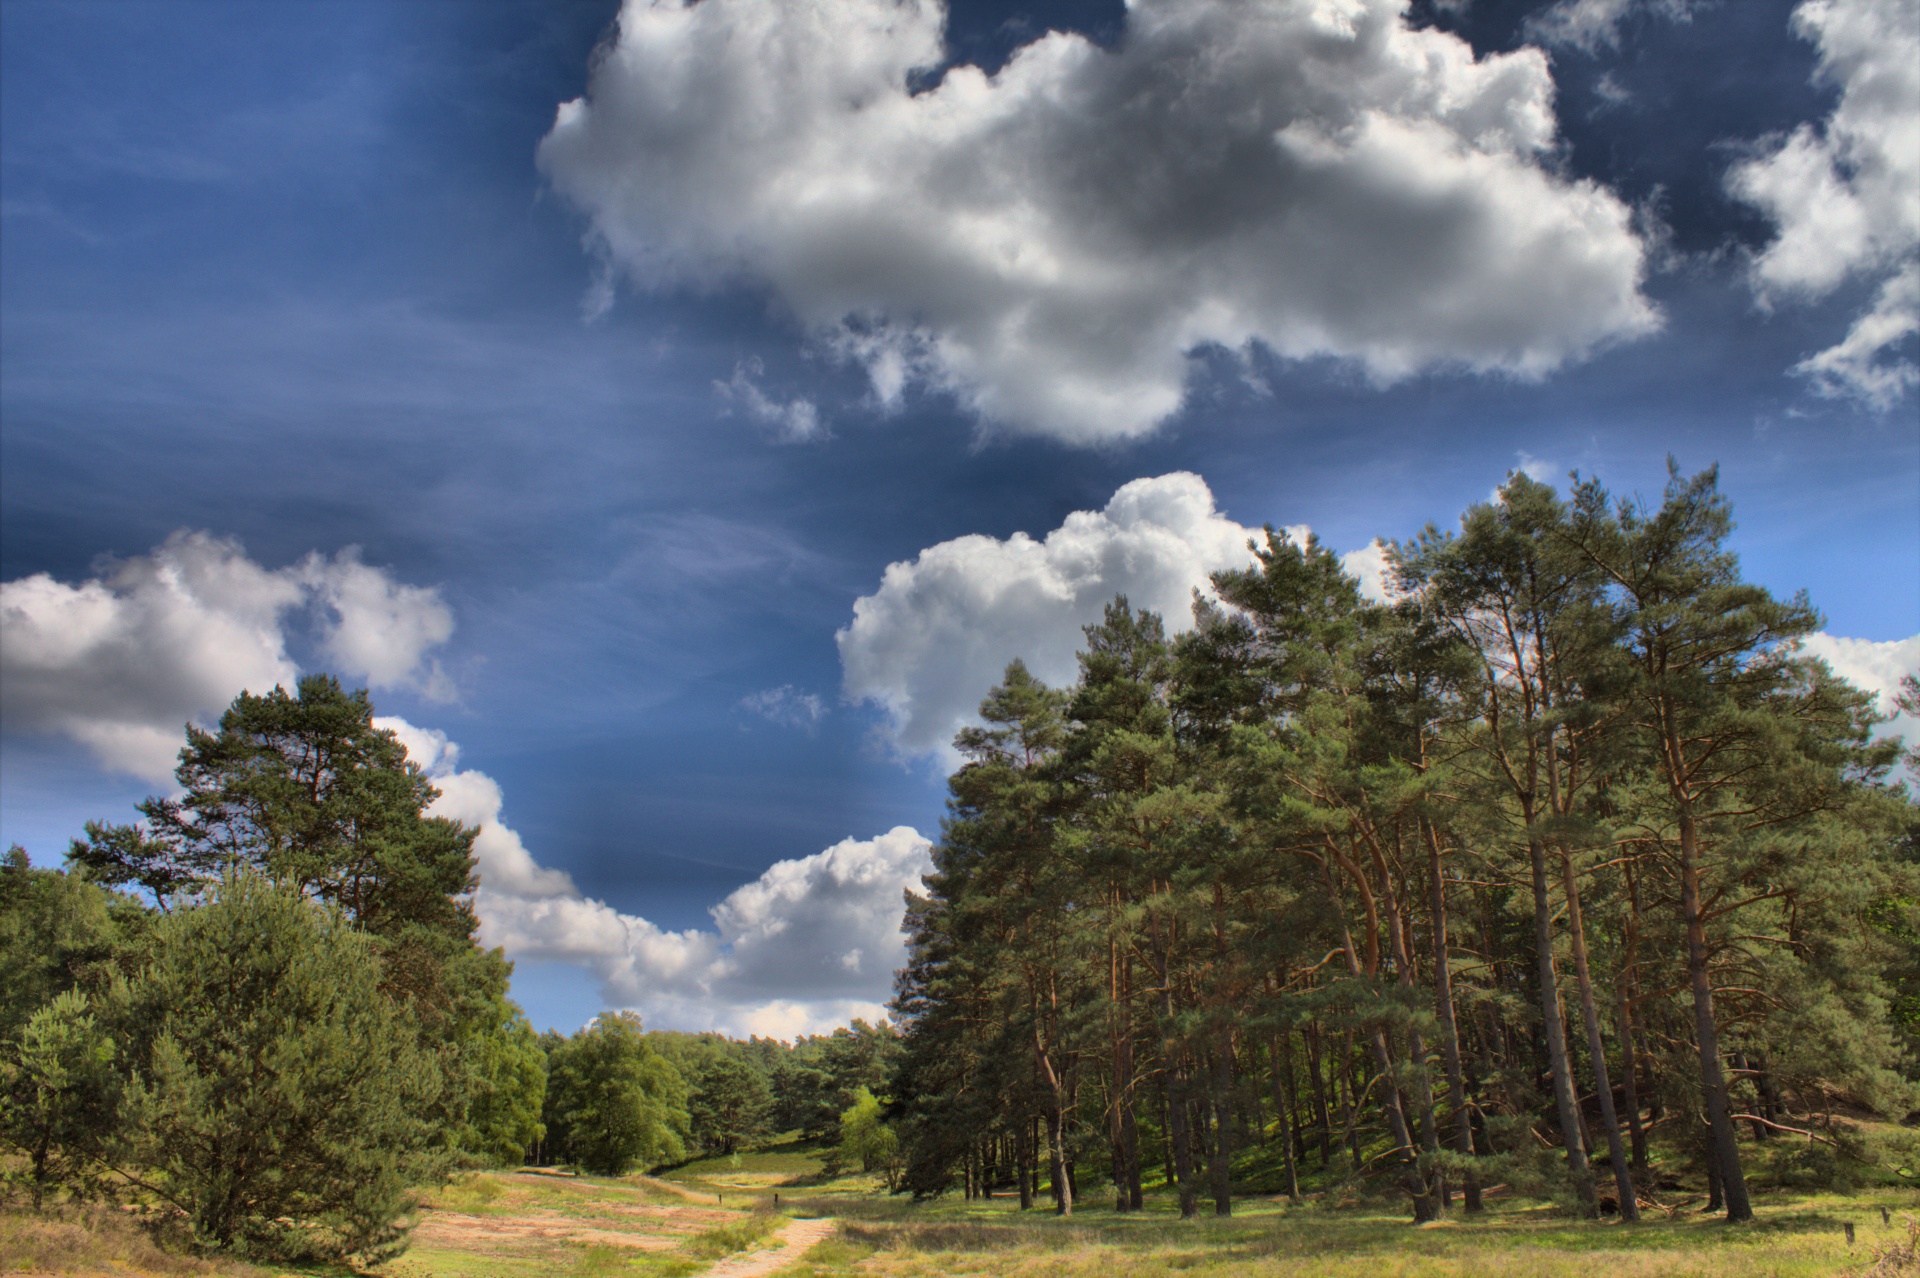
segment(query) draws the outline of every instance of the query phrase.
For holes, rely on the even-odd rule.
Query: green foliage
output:
[[[692,1077],[689,1107],[692,1135],[700,1147],[711,1152],[731,1154],[769,1132],[767,1117],[771,1107],[771,1092],[765,1076],[754,1066],[729,1056],[718,1056]]]
[[[119,1157],[139,1181],[183,1210],[201,1247],[280,1257],[384,1257],[404,1244],[400,1220],[410,1203],[408,1187],[440,1171],[422,1115],[443,1084],[436,1068],[380,989],[381,967],[372,944],[339,914],[243,871],[211,890],[204,904],[164,919],[155,929],[148,961],[110,1000],[130,1068],[127,1124]]]
[[[871,1092],[862,1087],[856,1094],[855,1101],[840,1117],[840,1138],[837,1151],[844,1163],[858,1163],[864,1171],[870,1172],[884,1168],[894,1159],[898,1148],[897,1138],[893,1130],[883,1122],[881,1104]]]
[[[547,1060],[538,1036],[519,1009],[503,998],[496,999],[494,1022],[466,1039],[465,1075],[470,1081],[464,1120],[458,1147],[486,1166],[511,1166],[521,1162],[527,1150],[546,1133],[541,1118],[547,1090]]]
[[[141,931],[144,922],[137,908],[82,876],[30,867],[24,852],[15,847],[0,871],[0,1048],[17,1039],[31,1017],[60,993],[73,988],[90,974],[103,973],[113,956]]]
[[[244,692],[222,716],[217,733],[189,726],[176,775],[182,798],[150,798],[140,805],[146,830],[96,825],[70,855],[104,883],[140,883],[163,901],[208,890],[224,875],[246,868],[339,908],[367,933],[396,938],[422,927],[465,940],[475,927],[470,905],[462,898],[473,887],[472,830],[422,812],[437,794],[392,733],[373,727],[374,710],[364,690],[348,693],[329,675],[303,677],[295,696],[277,687],[263,697]]]
[[[828,1140],[835,1138],[839,1116],[852,1102],[859,1087],[885,1091],[900,1054],[900,1037],[890,1024],[871,1025],[857,1018],[850,1026],[836,1029],[830,1034],[803,1037],[769,1069],[769,1083],[775,1099],[769,1125],[775,1131],[799,1131],[807,1139]]]
[[[120,1134],[126,1082],[118,1068],[121,1052],[82,992],[69,989],[54,997],[31,1018],[8,1057],[0,1059],[0,1140],[25,1154],[27,1165],[24,1178],[37,1209],[50,1193],[61,1186],[82,1195],[98,1187],[100,1176]]]
[[[549,1046],[545,1121],[551,1148],[557,1156],[595,1174],[619,1176],[637,1165],[648,1166],[684,1157],[689,1125],[686,1084],[672,1064],[649,1047],[642,1033],[639,1018],[629,1012],[605,1013],[583,1031]]]
[[[424,813],[438,793],[391,732],[374,727],[374,709],[364,690],[348,692],[330,675],[303,677],[296,692],[242,693],[223,715],[215,733],[189,726],[176,774],[181,796],[150,798],[138,806],[144,822],[126,827],[93,823],[69,851],[69,865],[100,883],[140,887],[164,910],[191,907],[225,876],[244,871],[334,908],[367,939],[379,963],[379,983],[446,1081],[429,1109],[430,1143],[489,1160],[507,1159],[538,1136],[539,1084],[526,1035],[513,1029],[506,993],[511,966],[501,953],[478,948],[472,907],[474,830]]]
[[[1718,1177],[1730,1217],[1747,1216],[1739,1162],[1766,1124],[1806,1124],[1844,1145],[1835,1099],[1897,1116],[1914,1107],[1920,1019],[1920,816],[1888,776],[1898,746],[1872,740],[1873,703],[1799,648],[1819,614],[1744,579],[1728,544],[1732,513],[1712,471],[1673,478],[1655,509],[1576,480],[1569,496],[1517,473],[1448,532],[1432,529],[1390,553],[1397,598],[1375,603],[1318,540],[1268,529],[1246,569],[1220,573],[1181,636],[1118,597],[1089,628],[1074,686],[1050,690],[1016,660],[955,743],[962,755],[926,895],[908,901],[909,962],[895,987],[905,1046],[887,1093],[914,1195],[1016,1191],[1028,1207],[1042,1182],[1111,1186],[1123,1210],[1139,1204],[1143,1181],[1169,1183],[1191,1214],[1203,1181],[1224,1214],[1251,1140],[1266,1144],[1275,1187],[1400,1194],[1424,1220],[1461,1189],[1504,1180],[1596,1210],[1672,1173]],[[1637,1167],[1648,1130],[1708,1131],[1715,1155],[1675,1169]],[[1584,1144],[1606,1151],[1610,1185],[1597,1195]]]

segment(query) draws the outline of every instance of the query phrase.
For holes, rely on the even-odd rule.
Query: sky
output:
[[[1080,629],[1118,592],[1180,624],[1211,571],[1238,566],[1261,525],[1311,530],[1377,587],[1382,543],[1450,524],[1515,470],[1561,484],[1571,470],[1656,501],[1668,471],[1719,465],[1745,573],[1783,595],[1805,590],[1827,620],[1812,650],[1880,694],[1920,665],[1920,13],[1917,0],[1059,0],[481,1],[433,4],[9,1],[0,8],[0,838],[51,866],[88,819],[129,820],[142,796],[167,792],[184,723],[211,723],[234,695],[328,670],[361,687],[443,791],[435,810],[477,825],[482,938],[515,958],[514,994],[537,1025],[572,1030],[606,1006],[637,1007],[652,1026],[791,1036],[882,1013],[901,954],[900,905],[939,834],[952,736],[1010,659],[1067,682]]]

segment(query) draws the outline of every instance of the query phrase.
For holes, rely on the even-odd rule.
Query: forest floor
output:
[[[918,1205],[885,1193],[876,1175],[825,1176],[815,1147],[787,1144],[618,1180],[531,1172],[469,1174],[427,1198],[408,1253],[376,1271],[378,1278],[967,1278],[1155,1278],[1176,1273],[1214,1278],[1574,1278],[1800,1278],[1815,1275],[1920,1278],[1920,1190],[1888,1184],[1850,1194],[1758,1192],[1754,1223],[1730,1228],[1698,1198],[1677,1195],[1637,1225],[1576,1220],[1549,1204],[1500,1195],[1483,1215],[1414,1228],[1399,1205],[1322,1193],[1299,1205],[1257,1193],[1235,1198],[1233,1217],[1181,1222],[1168,1195],[1150,1192],[1145,1213],[1117,1214],[1106,1200],[1088,1200],[1063,1220],[1042,1204],[1024,1214],[1007,1194],[968,1202],[955,1195]],[[0,1274],[245,1277],[325,1273],[199,1261],[159,1252],[131,1224],[100,1214],[58,1222],[0,1211]]]

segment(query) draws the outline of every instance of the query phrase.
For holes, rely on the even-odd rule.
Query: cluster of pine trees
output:
[[[392,733],[376,728],[368,695],[315,675],[291,693],[241,694],[212,732],[190,727],[177,771],[179,797],[147,799],[135,824],[90,823],[61,870],[35,868],[17,847],[0,864],[0,1197],[22,1192],[37,1206],[68,1198],[122,1198],[156,1209],[151,1219],[201,1250],[374,1261],[405,1246],[405,1213],[414,1192],[461,1167],[564,1163],[610,1176],[699,1154],[729,1154],[775,1131],[833,1141],[846,1114],[875,1109],[899,1049],[892,1027],[854,1026],[789,1043],[646,1031],[632,1013],[609,1012],[573,1035],[538,1034],[507,995],[511,963],[476,940],[474,829],[425,814],[437,793]]]
[[[1829,1114],[1837,1101],[1904,1116],[1916,1025],[1917,816],[1893,775],[1899,747],[1872,739],[1873,702],[1797,646],[1821,621],[1806,599],[1781,600],[1743,578],[1728,544],[1731,514],[1712,471],[1673,479],[1653,509],[1576,479],[1568,498],[1518,473],[1449,534],[1434,529],[1390,551],[1394,603],[1370,603],[1325,547],[1268,530],[1253,567],[1214,576],[1218,602],[1196,598],[1193,629],[1170,641],[1159,618],[1117,599],[1087,635],[1073,687],[1047,688],[1016,661],[955,744],[963,754],[926,896],[909,899],[910,963],[897,980],[904,1051],[892,1098],[913,1193],[1012,1191],[1030,1206],[1045,1178],[1060,1213],[1091,1183],[1106,1182],[1120,1211],[1141,1209],[1143,1178],[1175,1188],[1183,1215],[1230,1211],[1237,1151],[1277,1145],[1282,1189],[1295,1195],[1311,1161],[1406,1201],[1426,1221],[1498,1180],[1561,1194],[1580,1210],[1633,1216],[1648,1193],[1649,1137],[1685,1154],[1732,1221],[1751,1216],[1747,1169],[1756,1143],[1791,1139],[1811,1166],[1846,1141]]]
[[[400,1218],[410,1191],[462,1162],[498,1157],[528,1142],[540,1115],[538,1045],[507,993],[510,964],[475,941],[473,830],[424,813],[436,793],[392,734],[375,729],[369,700],[319,675],[287,691],[238,697],[212,732],[190,727],[176,774],[180,797],[147,799],[134,825],[89,824],[63,871],[34,869],[16,847],[0,875],[0,1139],[24,1155],[25,1170],[7,1176],[41,1204],[51,1195],[136,1195],[182,1225],[198,1248],[283,1256],[383,1256],[405,1244]]]

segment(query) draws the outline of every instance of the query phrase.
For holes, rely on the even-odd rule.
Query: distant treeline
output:
[[[891,1095],[907,1188],[920,1195],[1009,1189],[1031,1204],[1044,1174],[1058,1211],[1097,1191],[1123,1210],[1141,1208],[1143,1179],[1172,1185],[1187,1216],[1205,1192],[1228,1213],[1237,1154],[1273,1135],[1282,1191],[1298,1196],[1303,1168],[1343,1170],[1353,1188],[1400,1194],[1420,1221],[1498,1181],[1632,1217],[1646,1182],[1650,1133],[1669,1141],[1734,1221],[1751,1215],[1745,1167],[1754,1142],[1794,1141],[1781,1175],[1830,1184],[1862,1151],[1830,1113],[1840,1102],[1899,1117],[1911,1110],[1920,998],[1920,820],[1894,776],[1899,746],[1873,740],[1874,702],[1797,646],[1822,623],[1806,599],[1781,600],[1744,578],[1727,544],[1732,515],[1710,472],[1672,479],[1658,507],[1614,500],[1594,482],[1576,482],[1568,499],[1519,474],[1447,534],[1433,528],[1389,553],[1393,603],[1369,603],[1333,553],[1269,529],[1252,568],[1215,574],[1217,601],[1195,598],[1193,628],[1170,641],[1160,618],[1118,600],[1088,629],[1074,686],[1047,688],[1016,661],[956,743],[963,756],[926,895],[910,903],[911,960],[897,987],[905,1056]]]
[[[189,727],[176,776],[180,797],[147,799],[133,825],[90,823],[61,870],[35,869],[17,847],[0,863],[0,1193],[42,1206],[72,1198],[116,1198],[143,1209],[156,1228],[198,1249],[272,1257],[377,1260],[405,1247],[405,1212],[415,1190],[464,1167],[563,1162],[604,1174],[735,1149],[774,1130],[827,1139],[879,1124],[877,1103],[899,1047],[891,1027],[854,1026],[794,1043],[644,1032],[631,1014],[609,1013],[571,1037],[537,1033],[507,995],[510,962],[476,943],[474,829],[425,814],[436,792],[391,733],[375,728],[369,698],[318,675],[289,692],[239,696],[213,733]],[[874,1146],[840,1141],[868,1162]]]

